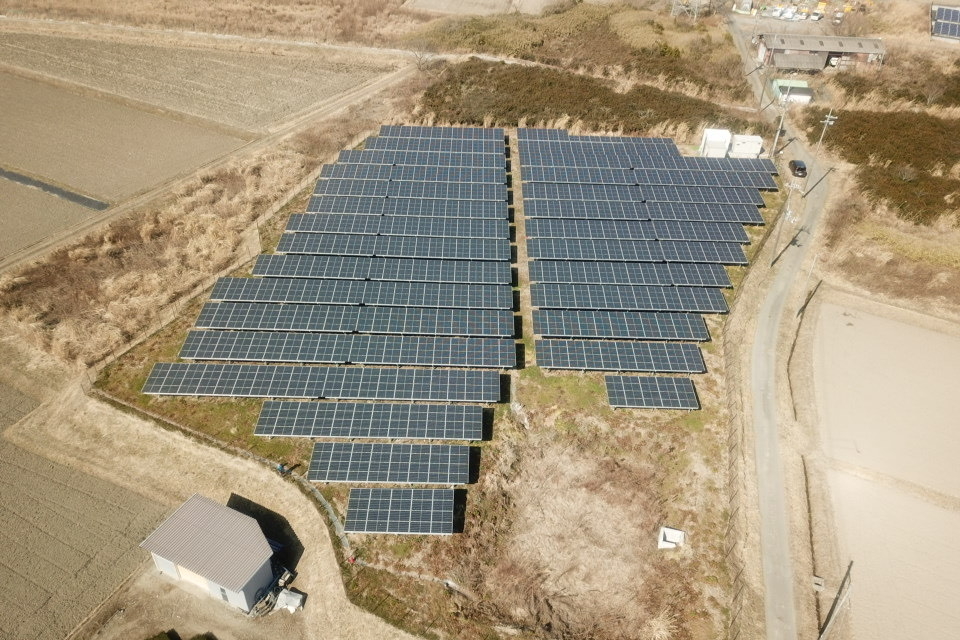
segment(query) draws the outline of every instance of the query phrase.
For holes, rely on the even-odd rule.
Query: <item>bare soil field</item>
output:
[[[164,510],[159,504],[104,481],[23,450],[0,436],[0,582],[0,637],[28,640],[61,639],[143,562],[143,554],[136,546],[160,519]],[[10,385],[0,382],[0,432],[24,417],[41,404]]]
[[[240,146],[245,141],[192,124],[125,106],[114,101],[77,94],[47,84],[0,72],[0,111],[5,115],[0,121],[0,164],[108,201],[114,201],[200,165]]]
[[[0,24],[0,63],[140,102],[245,130],[263,131],[273,124],[293,116],[314,104],[356,87],[396,68],[389,56],[374,57],[317,47],[310,48],[263,44],[257,47],[227,42],[157,44],[161,39],[155,36],[149,41],[146,36],[108,40],[58,34],[42,34],[14,31],[27,25]]]
[[[812,338],[812,372],[821,447],[831,469],[828,475],[841,560],[853,560],[852,635],[856,638],[897,637],[954,638],[960,625],[960,618],[953,603],[960,597],[960,545],[953,534],[960,526],[960,483],[955,468],[960,449],[953,399],[960,374],[960,328],[943,321],[846,296],[820,303]]]
[[[90,575],[88,582],[66,580],[60,593],[71,595],[72,600],[49,601],[50,610],[71,608],[71,620],[49,621],[47,635],[12,634],[16,638],[58,638],[103,601],[107,602],[81,631],[78,638],[125,639],[175,627],[187,637],[194,632],[212,632],[221,640],[272,637],[311,640],[321,631],[324,638],[409,638],[375,616],[357,608],[347,600],[333,547],[323,520],[315,505],[292,484],[283,480],[269,468],[200,443],[87,397],[77,383],[46,384],[63,376],[63,365],[13,339],[0,341],[0,358],[28,374],[49,399],[6,432],[5,448],[16,444],[16,465],[4,465],[2,506],[16,494],[8,490],[9,474],[36,499],[29,505],[13,502],[17,513],[27,513],[44,532],[62,522],[64,529],[45,546],[36,542],[43,532],[21,528],[4,509],[0,530],[7,552],[30,539],[39,554],[26,557],[32,567],[14,566],[23,576],[53,575],[58,565],[73,567],[86,552],[92,557],[87,569],[104,572],[101,560],[109,560],[117,575]],[[197,491],[223,503],[236,493],[285,517],[305,549],[297,565],[296,587],[309,595],[305,610],[293,617],[282,613],[259,620],[242,619],[216,600],[184,597],[147,565],[142,575],[107,599],[117,584],[150,557],[136,546],[166,513]],[[13,592],[11,585],[26,583],[5,572],[2,593],[4,615],[17,615],[31,603],[31,592]],[[63,499],[67,486],[79,493],[71,503]],[[0,335],[8,335],[9,326],[2,326]],[[126,524],[117,530],[116,526],[124,516]],[[43,558],[56,559],[57,566]],[[53,591],[53,585],[38,585]]]
[[[4,203],[0,211],[0,224],[5,231],[0,236],[0,258],[6,256],[40,241],[49,236],[84,221],[97,212],[40,190],[0,178],[0,201]]]

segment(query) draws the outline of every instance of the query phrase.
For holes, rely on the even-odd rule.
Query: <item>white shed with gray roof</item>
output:
[[[272,550],[257,521],[248,516],[196,493],[182,505],[141,543],[141,547],[151,552],[156,566],[161,572],[179,580],[198,586],[212,595],[244,611],[249,611],[274,583],[271,562]]]

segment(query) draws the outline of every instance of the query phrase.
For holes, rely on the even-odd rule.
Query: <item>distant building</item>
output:
[[[198,586],[213,596],[247,612],[266,594],[274,580],[271,564],[272,549],[255,519],[195,493],[141,543],[141,547],[151,552],[157,569],[173,578]]]
[[[828,67],[847,68],[869,65],[882,65],[885,53],[885,47],[880,39],[837,36],[828,36],[804,34],[793,35],[781,34],[764,34],[759,36],[757,59],[759,63],[780,69],[795,70],[818,71]]]

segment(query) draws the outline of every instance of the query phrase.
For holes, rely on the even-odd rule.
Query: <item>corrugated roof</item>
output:
[[[256,520],[197,493],[182,505],[141,543],[141,547],[196,573],[231,591],[240,591],[254,574],[273,553]]]
[[[824,53],[806,54],[789,54],[775,53],[773,56],[773,63],[775,67],[782,69],[813,70],[821,70],[826,66],[828,54]]]
[[[764,34],[762,38],[767,48],[777,50],[798,50],[837,53],[852,53],[885,54],[885,49],[881,39],[874,38],[865,38],[838,36],[828,36],[805,34],[792,35],[786,34]]]

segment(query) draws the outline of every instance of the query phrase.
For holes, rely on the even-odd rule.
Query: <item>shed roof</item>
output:
[[[781,50],[797,50],[836,53],[854,53],[885,54],[885,48],[881,39],[838,36],[827,36],[812,34],[763,34],[763,41],[768,49]]]
[[[791,54],[775,53],[773,56],[773,63],[775,67],[782,69],[813,70],[822,70],[827,64],[827,53],[800,54]]]
[[[141,543],[141,547],[206,578],[231,591],[240,591],[273,553],[256,520],[199,494],[194,494]]]

